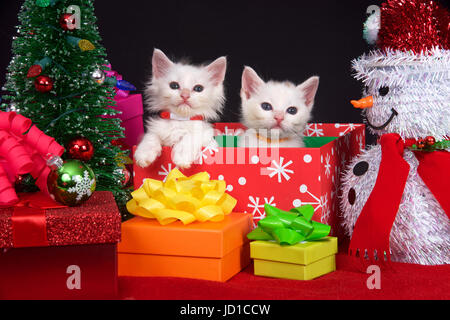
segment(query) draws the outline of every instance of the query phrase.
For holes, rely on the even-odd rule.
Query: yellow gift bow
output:
[[[225,192],[226,188],[226,183],[222,180],[210,180],[210,175],[206,172],[201,172],[188,177],[186,176],[177,169],[173,169],[167,176],[166,182],[152,179],[145,179],[143,185],[131,194],[133,198],[127,204],[127,208],[130,213],[147,218],[156,218],[161,225],[169,224],[179,219],[185,225],[193,222],[197,220],[201,222],[208,221],[222,221],[225,215],[231,213],[237,202],[237,200]]]

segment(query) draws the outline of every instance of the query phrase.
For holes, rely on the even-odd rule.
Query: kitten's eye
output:
[[[193,90],[197,92],[202,92],[204,89],[205,88],[201,85],[198,85],[194,86]]]
[[[261,108],[266,111],[268,111],[272,110],[272,105],[266,102],[265,102],[261,104]]]
[[[169,85],[171,89],[176,90],[180,88],[179,84],[176,82],[171,82]]]
[[[378,91],[381,96],[386,96],[389,92],[389,87],[385,86],[381,87],[380,87]]]
[[[297,108],[292,106],[293,107],[289,107],[286,111],[288,113],[292,115],[295,115],[296,114],[298,110]]]

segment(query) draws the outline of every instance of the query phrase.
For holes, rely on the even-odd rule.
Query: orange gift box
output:
[[[135,217],[122,224],[122,240],[118,247],[118,262],[119,276],[164,277],[177,277],[201,279],[225,282],[243,269],[250,263],[249,245],[246,235],[252,230],[252,214],[231,213],[220,222],[194,222],[185,226],[179,221],[163,226],[157,220]]]

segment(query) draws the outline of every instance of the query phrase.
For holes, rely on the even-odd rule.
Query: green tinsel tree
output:
[[[13,56],[8,68],[7,81],[3,89],[9,93],[2,98],[9,102],[1,105],[2,111],[15,111],[30,119],[46,134],[53,137],[63,146],[78,135],[91,140],[95,151],[93,157],[86,163],[94,170],[97,180],[97,190],[105,190],[112,191],[123,214],[127,213],[124,207],[130,193],[122,186],[123,172],[119,164],[124,155],[118,147],[112,144],[113,140],[123,137],[123,131],[119,118],[103,116],[114,116],[118,112],[108,106],[113,104],[115,81],[108,78],[103,82],[102,76],[107,64],[105,48],[100,44],[101,39],[96,23],[94,12],[93,0],[25,0],[18,17],[21,24],[17,27],[17,36],[13,37]],[[78,22],[76,8],[80,14]],[[65,13],[67,20],[61,20]]]

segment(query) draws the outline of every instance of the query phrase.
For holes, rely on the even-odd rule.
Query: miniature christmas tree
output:
[[[10,93],[2,98],[10,103],[1,105],[3,111],[14,111],[32,120],[40,129],[66,147],[65,157],[76,158],[86,162],[95,172],[97,179],[97,190],[107,190],[113,192],[120,207],[124,205],[128,197],[128,193],[123,186],[124,168],[121,164],[124,155],[118,146],[114,145],[114,141],[123,136],[123,129],[120,125],[120,120],[113,116],[118,112],[108,106],[113,104],[114,88],[119,83],[114,79],[106,78],[104,71],[108,63],[105,50],[100,43],[100,38],[94,13],[93,0],[25,0],[19,15],[20,24],[17,28],[18,35],[13,38],[13,57],[8,68],[7,81],[4,90]]]

